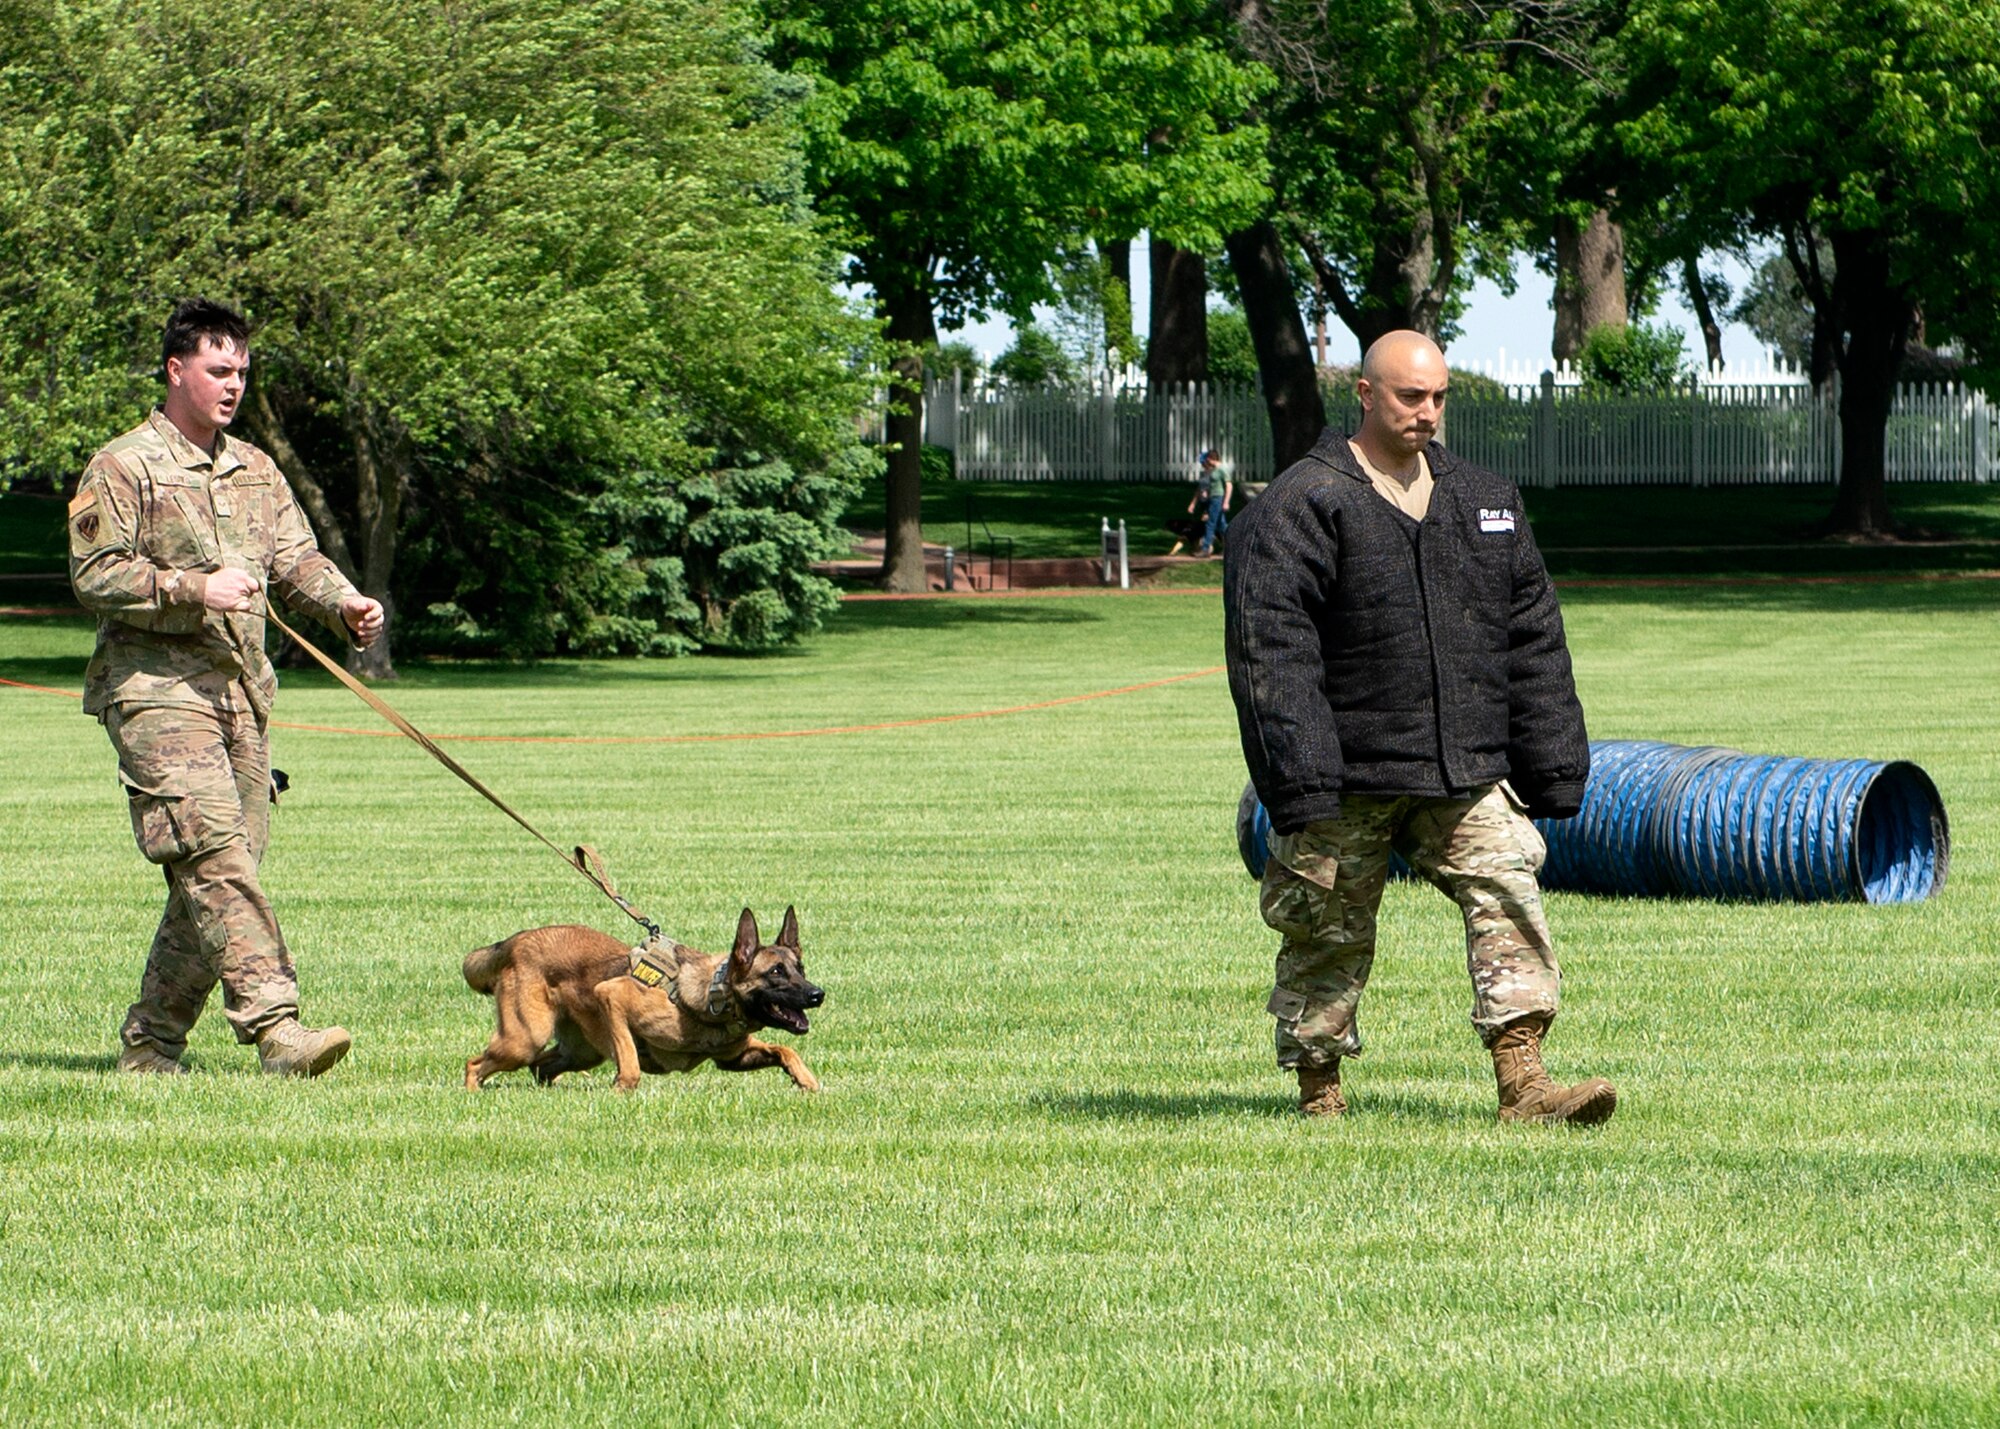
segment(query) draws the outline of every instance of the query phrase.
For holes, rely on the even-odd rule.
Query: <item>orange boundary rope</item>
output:
[[[1220,674],[1226,667],[1216,666],[1129,685],[1008,707],[854,725],[712,734],[607,736],[528,736],[461,734],[437,734],[430,738],[472,743],[588,745],[650,745],[709,743],[862,734],[1016,715],[1126,695]],[[400,732],[390,729],[363,729],[273,720],[273,728],[366,737],[401,738]],[[0,678],[0,686],[79,699],[80,693]]]

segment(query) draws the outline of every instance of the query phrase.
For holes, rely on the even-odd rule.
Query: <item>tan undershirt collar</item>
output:
[[[1376,492],[1414,520],[1422,521],[1427,513],[1435,484],[1425,453],[1418,452],[1415,475],[1406,483],[1374,465],[1356,442],[1350,441],[1349,447]]]

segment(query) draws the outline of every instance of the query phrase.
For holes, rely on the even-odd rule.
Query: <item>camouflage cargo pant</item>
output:
[[[1536,878],[1547,849],[1534,825],[1515,808],[1503,786],[1494,785],[1463,799],[1345,795],[1339,818],[1313,823],[1291,835],[1272,834],[1260,901],[1264,921],[1283,936],[1269,1011],[1277,1018],[1276,1043],[1279,1066],[1316,1066],[1363,1051],[1356,1010],[1374,958],[1377,912],[1393,850],[1461,907],[1465,920],[1474,1027],[1489,1044],[1505,1024],[1529,1013],[1556,1011],[1559,974]]]
[[[127,1046],[150,1044],[178,1059],[212,989],[221,982],[225,1012],[239,1042],[250,1043],[267,1026],[299,1011],[294,966],[257,875],[268,837],[270,777],[267,739],[254,713],[112,706],[102,718],[119,757],[119,776],[126,789],[135,836],[143,855],[163,868],[168,888],[166,905],[145,966],[139,998],[130,1008],[120,1035]]]

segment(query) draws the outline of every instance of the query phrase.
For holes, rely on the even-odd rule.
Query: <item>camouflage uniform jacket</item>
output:
[[[83,710],[97,716],[108,706],[234,708],[239,684],[260,719],[269,713],[277,678],[264,649],[264,614],[211,612],[203,606],[208,572],[228,566],[250,571],[294,605],[344,634],[338,608],[356,589],[323,553],[276,463],[254,445],[218,434],[213,458],[196,447],[156,408],[143,424],[109,444],[91,460],[69,509],[70,575],[76,597],[99,618],[97,645],[87,668]]]

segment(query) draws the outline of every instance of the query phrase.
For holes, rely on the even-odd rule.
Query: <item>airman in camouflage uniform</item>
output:
[[[1443,353],[1428,336],[1401,330],[1370,345],[1356,387],[1364,418],[1353,435],[1331,430],[1269,485],[1232,530],[1225,570],[1225,646],[1245,760],[1272,831],[1259,899],[1263,919],[1283,935],[1269,1007],[1280,1065],[1297,1074],[1300,1110],[1311,1117],[1345,1112],[1339,1063],[1363,1050],[1356,1012],[1375,956],[1376,917],[1392,850],[1457,903],[1465,919],[1474,1027],[1493,1059],[1500,1120],[1593,1124],[1613,1114],[1616,1090],[1600,1077],[1561,1086],[1542,1067],[1541,1044],[1558,1010],[1559,973],[1536,881],[1547,850],[1530,817],[1567,818],[1579,811],[1588,775],[1588,745],[1555,591],[1511,481],[1455,456],[1436,441],[1450,378]]]
[[[99,616],[97,646],[87,669],[83,710],[102,721],[116,751],[139,850],[163,870],[169,891],[140,986],[122,1029],[121,1070],[178,1073],[189,1030],[218,981],[238,1041],[256,1045],[266,1071],[313,1076],[337,1062],[350,1043],[344,1030],[301,1027],[294,965],[258,876],[274,796],[266,731],[277,679],[264,647],[266,588],[364,645],[382,629],[381,606],[358,592],[318,546],[282,473],[262,450],[224,435],[247,375],[247,330],[230,310],[197,299],[178,308],[166,331],[168,398],[145,422],[101,450],[89,464],[69,509],[71,580],[79,602]]]

